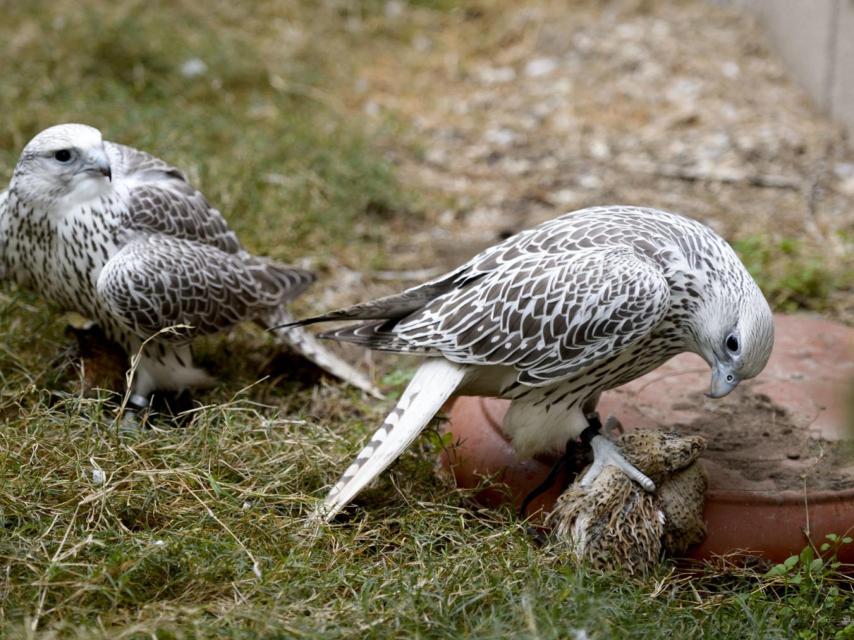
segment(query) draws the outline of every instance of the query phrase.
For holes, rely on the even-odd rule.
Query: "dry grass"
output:
[[[576,638],[663,637],[802,638],[850,637],[851,601],[828,572],[804,588],[754,571],[711,568],[688,575],[665,563],[654,577],[634,580],[573,568],[534,544],[511,511],[478,511],[461,491],[444,486],[432,474],[438,440],[429,433],[362,497],[351,518],[321,529],[307,524],[306,515],[386,409],[288,358],[273,355],[267,337],[247,327],[200,342],[200,361],[219,376],[220,386],[195,398],[199,404],[178,423],[159,418],[151,429],[124,433],[115,424],[116,395],[81,393],[79,362],[59,316],[35,296],[6,283],[0,291],[0,635],[11,638],[487,637]],[[419,23],[465,22],[469,31],[484,20],[483,56],[502,43],[500,25],[511,3],[485,2],[459,8],[452,2],[420,3],[411,20],[389,18],[386,2],[145,3],[56,1],[27,3],[1,2],[0,54],[6,63],[0,89],[0,174],[7,178],[20,148],[31,133],[57,121],[76,120],[97,124],[113,139],[144,147],[188,169],[253,250],[315,266],[323,278],[302,306],[322,308],[402,285],[389,280],[368,286],[357,271],[425,267],[424,248],[407,234],[426,230],[446,203],[440,195],[397,183],[388,153],[390,136],[410,126],[390,115],[378,129],[354,113],[353,70],[370,68],[378,49],[404,56]],[[383,359],[377,373],[393,396],[408,376],[407,362]],[[196,78],[181,77],[180,66],[191,58],[203,59],[209,71]]]
[[[5,574],[1,624],[9,637],[26,637],[35,627],[42,637],[239,637],[291,636],[328,637],[495,636],[570,637],[584,629],[592,637],[653,637],[701,634],[711,637],[788,638],[788,627],[826,632],[842,624],[846,602],[827,607],[821,619],[789,606],[787,595],[798,591],[779,582],[766,582],[754,571],[721,566],[689,575],[664,565],[654,577],[631,580],[569,568],[559,558],[535,546],[510,512],[473,511],[462,493],[440,486],[432,477],[430,445],[406,455],[390,475],[359,501],[360,509],[353,518],[330,527],[311,526],[305,515],[378,414],[334,387],[315,391],[308,410],[287,415],[244,397],[197,410],[186,427],[119,434],[103,399],[57,398],[45,393],[30,401],[15,430],[4,428],[0,510],[4,534],[0,546]],[[808,593],[822,606],[836,583],[831,574]],[[338,433],[328,427],[330,422],[351,427]]]

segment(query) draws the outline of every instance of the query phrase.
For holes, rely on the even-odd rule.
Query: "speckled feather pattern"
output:
[[[679,325],[680,333],[691,330],[690,324],[678,321],[689,317],[703,297],[737,298],[750,296],[756,286],[730,247],[707,227],[689,219],[662,211],[633,207],[597,207],[561,216],[487,249],[447,276],[392,296],[324,316],[320,319],[375,318],[385,320],[327,332],[324,337],[355,342],[383,350],[440,354],[457,363],[516,366],[523,384],[544,384],[569,375],[602,358],[612,356],[663,326]],[[658,331],[664,342],[676,342],[677,332]]]
[[[35,151],[24,150],[0,211],[0,272],[32,288],[60,307],[87,315],[101,324],[106,334],[133,354],[147,338],[176,325],[189,325],[193,328],[161,335],[145,348],[142,368],[151,369],[138,377],[136,391],[144,395],[155,389],[183,388],[207,382],[205,375],[192,367],[188,343],[196,336],[220,331],[246,319],[273,327],[285,304],[314,282],[313,274],[251,255],[245,251],[219,211],[173,166],[143,151],[101,140],[97,130],[79,125],[65,125],[42,132],[42,148],[49,147],[53,130],[87,140],[108,158],[113,180],[98,179],[102,186],[92,195],[73,200],[66,191],[33,187],[33,175],[45,169]],[[346,380],[352,374],[354,383],[371,392],[378,393],[366,378],[332,355],[324,354],[323,366]],[[321,348],[293,329],[280,337],[303,352]]]
[[[588,425],[586,416],[595,409],[601,393],[640,377],[680,352],[717,353],[728,331],[737,325],[743,333],[743,377],[755,376],[766,363],[773,341],[773,324],[765,298],[730,246],[707,226],[683,216],[654,209],[628,206],[605,206],[570,213],[520,233],[480,253],[454,271],[406,291],[306,320],[306,323],[340,320],[365,320],[321,335],[382,350],[419,354],[462,366],[458,385],[456,389],[434,389],[437,411],[448,394],[471,394],[501,396],[513,400],[502,425],[520,457],[563,450],[568,439],[577,436]],[[358,488],[370,481],[368,457],[361,453],[329,494],[324,506],[330,518]],[[410,429],[422,429],[397,408],[372,438],[366,450],[372,453],[381,442],[383,452],[410,437]],[[417,379],[417,375],[401,400],[408,398]],[[429,390],[422,390],[419,402],[424,403]]]
[[[478,375],[481,384],[474,383],[477,392],[520,399],[537,413],[548,413],[545,431],[560,431],[557,425],[549,429],[550,421],[567,410],[594,403],[600,393],[651,371],[679,352],[693,350],[709,307],[732,305],[732,301],[765,300],[729,245],[709,228],[691,219],[654,209],[616,206],[592,208],[568,214],[516,235],[478,255],[451,273],[404,292],[310,320],[365,318],[371,321],[326,332],[323,337],[353,342],[376,349],[441,356],[453,362],[490,369]],[[561,448],[567,437],[566,431],[525,447],[530,452]],[[508,433],[514,435],[513,419],[522,408],[521,403],[508,414]]]
[[[0,280],[5,279],[7,275],[7,269],[5,265],[4,255],[6,254],[6,244],[5,235],[3,231],[6,218],[6,210],[8,198],[8,190],[3,190],[0,194]]]
[[[144,152],[107,142],[103,143],[113,169],[113,189],[93,202],[70,208],[58,216],[18,198],[12,181],[7,209],[5,261],[12,277],[32,286],[59,306],[95,316],[114,339],[128,332],[143,339],[167,327],[183,323],[196,327],[190,336],[217,331],[274,309],[300,293],[314,278],[307,272],[267,263],[246,253],[218,210],[209,205],[202,194],[187,183],[178,170]]]

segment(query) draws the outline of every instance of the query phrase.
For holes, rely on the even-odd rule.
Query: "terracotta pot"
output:
[[[742,420],[753,398],[766,398],[769,412],[751,428],[773,430],[779,410],[804,438],[833,441],[851,437],[854,417],[846,400],[854,388],[854,329],[819,317],[803,315],[776,315],[775,320],[775,347],[765,371],[756,379],[743,383],[736,392],[721,401],[707,401],[701,394],[708,381],[708,366],[695,356],[683,353],[652,373],[604,395],[599,404],[600,416],[617,415],[626,428],[658,428],[704,420],[710,429],[718,420]],[[709,536],[691,555],[702,560],[743,550],[778,562],[799,551],[807,544],[806,529],[814,543],[821,543],[827,533],[845,534],[854,531],[854,482],[840,491],[774,491],[772,481],[756,483],[707,460],[710,482],[705,510]],[[491,398],[459,398],[447,407],[450,421],[447,427],[461,443],[452,453],[443,455],[443,463],[451,468],[460,487],[476,488],[486,476],[507,486],[506,490],[487,488],[477,498],[488,506],[510,501],[517,506],[546,477],[554,462],[549,460],[519,461],[499,427],[509,402]],[[796,473],[811,465],[824,464],[819,460],[804,460],[778,452],[781,458],[771,457],[762,439],[746,438],[743,447],[727,455],[746,464],[764,459]],[[527,513],[551,509],[559,491],[554,487],[534,501]],[[842,546],[841,561],[854,564],[854,545]],[[708,431],[703,432],[711,442],[716,435]],[[810,470],[822,472],[822,466]]]
[[[777,563],[798,552],[807,544],[806,529],[814,542],[820,543],[828,533],[842,534],[854,530],[854,488],[839,491],[783,492],[740,490],[737,485],[726,489],[716,488],[708,490],[705,511],[708,533],[706,540],[691,552],[691,558],[704,559],[736,553],[762,556]],[[441,463],[453,473],[459,487],[476,488],[486,477],[506,486],[506,490],[492,486],[479,493],[475,499],[489,507],[510,501],[518,508],[525,496],[543,480],[551,469],[553,461],[541,459],[521,461],[516,457],[513,448],[500,430],[500,424],[510,402],[493,398],[459,397],[447,406],[448,421],[444,428],[452,433],[458,445],[442,454]],[[528,514],[551,509],[560,491],[554,487],[532,502]],[[854,563],[854,545],[842,546],[839,559],[846,563]]]

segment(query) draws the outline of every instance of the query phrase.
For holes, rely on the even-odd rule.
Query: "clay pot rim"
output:
[[[854,488],[849,489],[835,490],[826,489],[809,491],[794,490],[790,489],[779,491],[756,489],[757,490],[741,489],[714,489],[706,491],[706,499],[722,503],[742,503],[749,502],[755,505],[785,505],[800,504],[808,508],[815,505],[839,502],[854,501]],[[473,396],[479,404],[489,426],[500,438],[509,444],[509,440],[498,426],[493,414],[490,401],[498,399],[490,396]],[[541,460],[535,456],[536,460],[542,464],[552,464],[548,461]]]

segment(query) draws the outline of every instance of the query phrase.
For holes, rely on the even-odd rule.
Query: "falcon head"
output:
[[[760,289],[742,266],[743,274],[741,285],[735,294],[731,291],[722,299],[715,300],[706,317],[698,351],[712,369],[710,390],[707,395],[713,398],[720,398],[731,392],[741,380],[753,378],[763,370],[770,356],[774,340],[773,316],[766,300]]]
[[[11,184],[19,198],[44,204],[50,204],[58,200],[71,200],[81,202],[103,194],[111,188],[112,172],[100,130],[82,124],[63,124],[48,128],[37,135],[24,148],[15,169]]]

